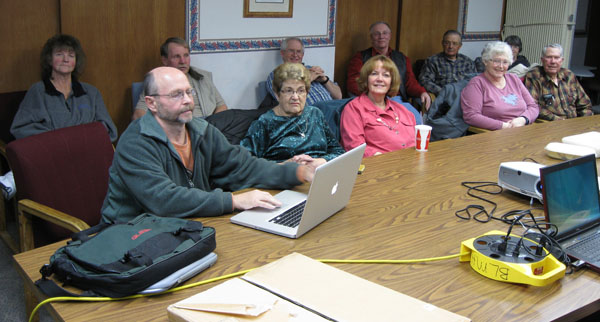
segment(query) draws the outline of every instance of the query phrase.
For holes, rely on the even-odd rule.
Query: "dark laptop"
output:
[[[556,239],[571,257],[585,261],[592,269],[600,271],[600,202],[595,155],[589,155],[583,157],[567,161],[551,166],[541,168],[540,172],[546,220],[558,227],[558,233]]]

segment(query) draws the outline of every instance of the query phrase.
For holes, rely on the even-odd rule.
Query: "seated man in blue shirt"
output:
[[[306,100],[306,105],[311,106],[316,102],[342,98],[341,88],[326,76],[322,68],[318,66],[313,66],[305,65],[309,70],[311,74],[311,85]],[[302,63],[304,52],[304,46],[301,40],[296,37],[290,37],[282,41],[280,52],[284,63]],[[266,85],[267,90],[274,100],[278,101],[277,96],[273,89],[273,79],[274,75],[272,71],[268,77]]]
[[[272,209],[282,204],[267,192],[256,190],[235,194],[229,192],[251,187],[274,189],[286,189],[313,179],[315,167],[293,163],[280,164],[254,157],[242,147],[229,144],[224,136],[204,119],[193,116],[194,102],[194,89],[183,72],[173,67],[159,67],[149,72],[144,81],[145,102],[150,112],[130,124],[119,140],[109,174],[109,185],[102,209],[102,221],[107,222],[126,222],[143,213],[150,213],[160,216],[183,217],[217,216],[234,211],[260,207]]]
[[[467,74],[477,73],[474,62],[468,57],[459,53],[462,43],[462,36],[457,30],[449,30],[444,33],[442,43],[443,51],[428,58],[422,68],[419,77],[419,81],[424,88],[429,92],[437,96],[444,86],[464,79]]]

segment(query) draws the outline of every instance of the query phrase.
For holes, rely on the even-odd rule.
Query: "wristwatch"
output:
[[[329,81],[329,77],[328,76],[324,76],[327,78],[323,81],[318,82],[323,85],[327,83]]]

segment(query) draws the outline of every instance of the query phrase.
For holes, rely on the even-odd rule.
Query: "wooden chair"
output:
[[[69,237],[73,232],[77,232],[99,223],[101,216],[100,212],[108,186],[108,172],[113,158],[114,150],[105,126],[98,122],[70,127],[44,133],[13,141],[7,145],[7,157],[14,174],[17,190],[19,221],[20,250],[24,251]]]
[[[6,145],[15,139],[10,132],[10,127],[21,102],[27,91],[19,91],[15,92],[4,93],[0,94],[0,176],[10,171],[6,157]],[[9,232],[8,226],[10,221],[16,222],[17,218],[17,210],[16,197],[10,200],[6,200],[0,196],[0,237],[14,253],[18,252],[18,243],[14,237]]]

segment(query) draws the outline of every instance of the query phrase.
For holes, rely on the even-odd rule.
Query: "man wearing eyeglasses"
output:
[[[160,48],[161,59],[164,66],[174,67],[185,73],[194,91],[194,104],[193,117],[206,117],[228,109],[224,100],[212,81],[212,73],[207,71],[190,66],[190,51],[189,46],[185,40],[175,37],[171,37],[166,40]],[[144,93],[141,93],[132,118],[134,120],[144,115],[147,110],[144,97]]]
[[[591,101],[580,84],[572,71],[562,67],[563,59],[563,47],[559,44],[552,44],[544,47],[541,59],[543,65],[534,67],[525,75],[525,85],[540,108],[539,118],[551,121],[576,117],[593,115]]]
[[[102,209],[103,222],[128,221],[145,212],[163,216],[181,217],[216,216],[234,211],[260,207],[272,209],[282,204],[267,192],[255,190],[234,195],[230,192],[250,187],[273,189],[288,189],[303,182],[312,181],[315,168],[309,165],[302,165],[292,162],[281,164],[254,157],[245,148],[229,144],[224,136],[204,119],[193,117],[194,101],[194,91],[184,73],[172,67],[159,67],[147,74],[144,81],[145,101],[150,113],[131,123],[120,139],[109,174],[109,187]]]
[[[372,24],[369,29],[372,47],[362,51],[357,52],[351,59],[347,71],[347,90],[349,94],[358,96],[362,93],[359,90],[357,80],[360,75],[360,71],[364,63],[370,58],[377,55],[385,55],[394,61],[401,77],[401,83],[398,95],[402,97],[402,101],[407,102],[410,97],[420,99],[420,103],[425,110],[429,109],[431,102],[431,98],[424,88],[419,84],[414,74],[409,58],[405,56],[402,52],[390,48],[389,45],[391,38],[391,29],[388,23],[381,21]]]
[[[457,30],[449,30],[444,33],[442,41],[443,51],[435,55],[429,57],[425,62],[419,76],[419,83],[429,92],[437,96],[445,85],[457,82],[463,79],[468,75],[477,73],[474,62],[468,57],[458,52],[462,46],[462,36]]]
[[[311,106],[316,102],[342,98],[341,88],[329,78],[321,67],[305,65],[305,67],[311,72],[311,85],[306,100],[306,105]],[[303,63],[304,51],[304,46],[301,40],[296,37],[291,37],[283,40],[281,45],[280,52],[282,59],[284,63]],[[273,89],[273,83],[274,73],[272,72],[268,75],[266,86],[269,93],[276,103],[278,100],[277,96]]]

